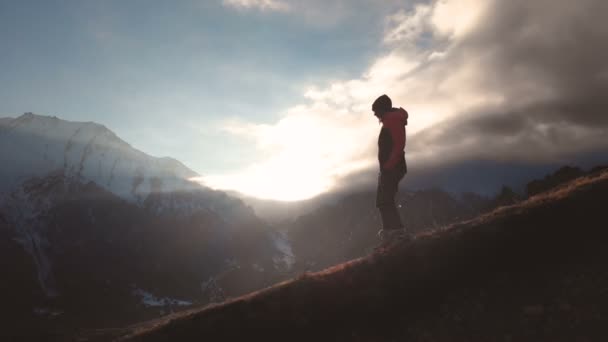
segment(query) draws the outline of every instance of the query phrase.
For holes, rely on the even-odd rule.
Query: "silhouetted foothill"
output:
[[[521,202],[523,198],[518,194],[509,186],[502,186],[500,193],[496,197],[492,206],[493,207],[506,206]]]
[[[541,180],[534,180],[528,183],[526,187],[526,191],[528,196],[533,196],[540,193],[547,191],[560,185],[567,182],[582,176],[586,173],[578,167],[564,166],[552,174],[546,176]]]

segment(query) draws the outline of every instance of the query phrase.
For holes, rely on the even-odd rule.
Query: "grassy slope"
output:
[[[536,196],[521,204],[501,208],[489,214],[418,237],[414,242],[379,251],[367,257],[336,266],[318,273],[305,274],[296,279],[219,305],[183,313],[131,328],[127,341],[369,341],[539,341],[608,341],[608,228],[608,171],[598,175],[578,179],[555,191]]]

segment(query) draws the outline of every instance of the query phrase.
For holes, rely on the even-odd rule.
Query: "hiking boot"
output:
[[[403,229],[382,229],[378,232],[378,236],[381,241],[381,246],[386,244],[394,241],[407,242],[411,241],[415,239],[415,235],[411,233],[402,228]]]
[[[382,242],[388,242],[396,240],[404,239],[404,238],[408,237],[404,229],[382,229],[378,232],[378,236]]]
[[[381,242],[373,248],[373,251],[383,250],[387,248],[396,244],[409,242],[415,238],[412,234],[406,232],[405,229],[390,229],[386,230],[382,228],[377,234]]]

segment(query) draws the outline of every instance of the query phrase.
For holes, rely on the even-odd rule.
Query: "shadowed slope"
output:
[[[313,274],[305,274],[298,278],[223,304],[172,316],[134,328],[128,341],[312,341],[351,341],[436,340],[445,341],[574,340],[607,340],[608,331],[604,328],[608,322],[608,272],[605,266],[608,259],[608,228],[606,221],[608,197],[608,171],[592,176],[578,179],[550,193],[538,195],[521,204],[501,208],[487,215],[418,237],[415,242],[405,244]]]

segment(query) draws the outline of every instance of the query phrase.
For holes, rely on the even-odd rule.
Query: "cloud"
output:
[[[404,41],[411,43],[420,38],[423,32],[429,29],[429,18],[432,12],[432,7],[429,5],[417,5],[412,13],[407,13],[404,9],[395,14],[388,17],[386,25],[386,32],[384,38],[385,43],[403,42]]]
[[[288,11],[290,8],[289,4],[281,0],[223,0],[223,4],[226,6],[235,8],[240,9],[256,9],[272,11]]]
[[[409,6],[419,0],[377,0],[373,1],[365,0],[308,0],[304,1],[298,0],[223,0],[224,6],[241,10],[250,10],[254,9],[279,12],[283,13],[290,16],[292,20],[303,23],[312,28],[319,29],[325,29],[339,27],[346,24],[361,25],[366,28],[370,23],[376,23],[387,15],[393,12],[395,8],[399,8],[405,6]],[[370,27],[370,31],[376,28]]]
[[[603,17],[608,11],[608,3],[602,0],[585,0],[574,2],[563,0],[510,1],[476,0],[440,0],[397,11],[386,18],[382,44],[387,48],[359,78],[310,87],[304,94],[310,103],[298,105],[287,111],[279,122],[262,125],[246,123],[233,126],[232,133],[252,139],[265,156],[254,166],[260,179],[287,172],[297,181],[301,179],[324,186],[311,186],[309,194],[326,190],[338,185],[342,177],[367,168],[373,170],[377,129],[369,109],[374,98],[383,93],[389,94],[397,106],[402,106],[410,112],[407,152],[409,164],[435,166],[469,160],[534,163],[568,161],[580,154],[600,149],[608,149],[608,96],[608,28]],[[246,169],[241,175],[251,174]],[[287,181],[280,186],[289,187]],[[225,187],[231,182],[225,179]]]
[[[605,138],[608,132],[608,102],[604,95],[608,90],[608,83],[599,76],[608,66],[608,29],[599,13],[608,9],[606,2],[586,0],[573,4],[567,1],[540,1],[532,2],[523,1],[493,2],[487,14],[468,35],[464,36],[444,62],[459,72],[474,64],[481,73],[469,73],[473,76],[465,85],[476,83],[482,86],[485,93],[497,95],[502,100],[469,110],[466,116],[452,119],[428,129],[416,136],[411,147],[416,152],[431,146],[441,156],[460,159],[481,158],[492,160],[539,162],[572,160],[577,154],[596,149],[605,149],[608,144]]]
[[[454,38],[459,38],[465,36],[478,27],[480,21],[487,12],[488,9],[495,0],[439,0],[434,3],[433,8],[432,15],[430,19],[433,26],[437,34]]]

